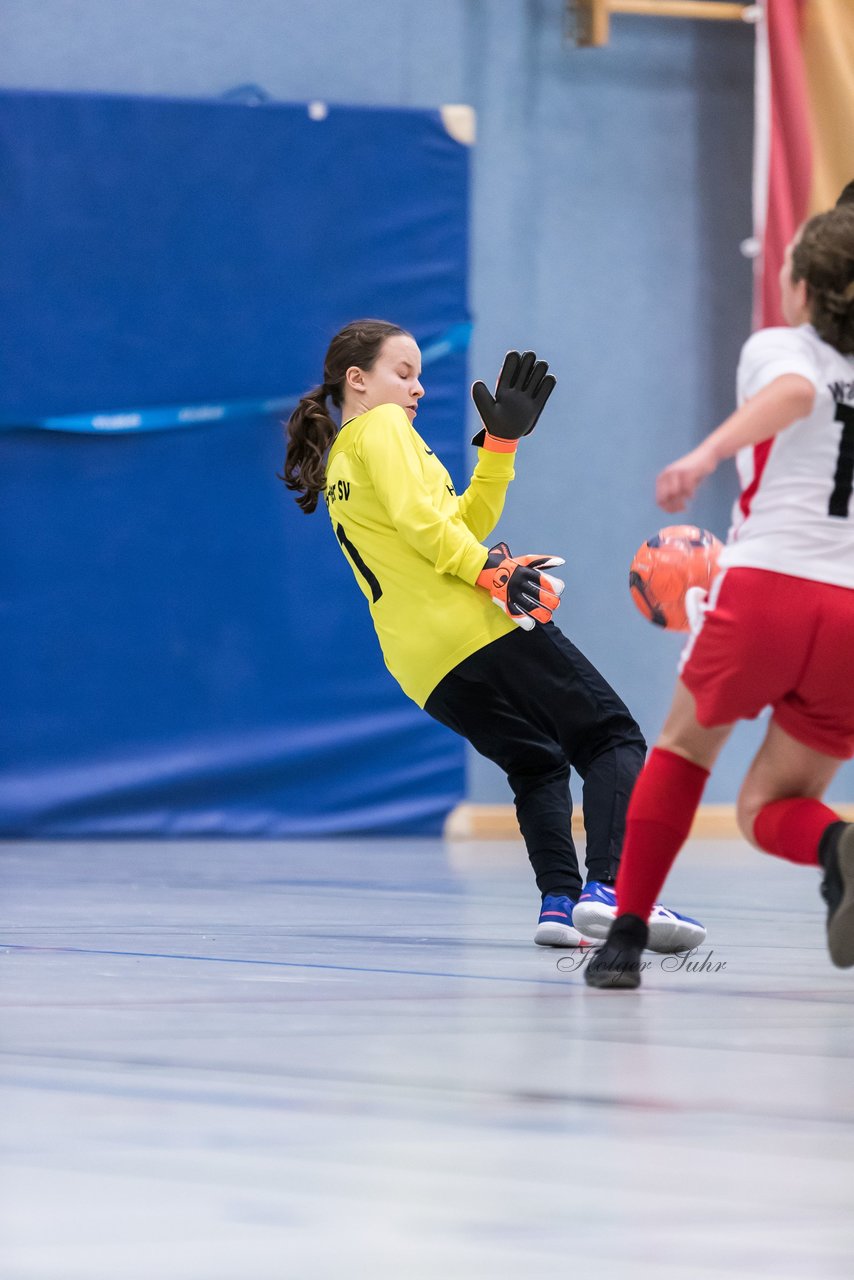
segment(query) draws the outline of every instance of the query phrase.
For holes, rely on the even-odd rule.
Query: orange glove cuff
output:
[[[484,435],[484,440],[481,447],[489,451],[500,453],[515,453],[519,442],[518,440],[507,440],[492,436],[487,430]]]

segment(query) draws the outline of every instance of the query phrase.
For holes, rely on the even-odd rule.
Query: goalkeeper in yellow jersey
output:
[[[645,757],[645,741],[627,708],[596,669],[551,621],[564,584],[550,572],[564,561],[548,556],[512,556],[506,544],[484,545],[501,515],[519,440],[533,430],[556,381],[534,353],[508,353],[493,395],[481,381],[471,391],[484,426],[474,438],[479,457],[468,488],[458,496],[446,469],[413,427],[422,396],[420,351],[411,334],[385,321],[363,320],[346,325],[329,344],[322,383],[302,398],[288,422],[284,480],[304,512],[312,513],[323,495],[334,532],[369,607],[387,667],[407,695],[437,720],[457,732],[506,773],[543,904],[534,940],[542,945],[574,947],[584,940],[572,921],[573,908],[590,922],[609,923],[615,913],[614,884],[621,850],[628,799]],[[702,926],[657,905],[650,916],[650,948],[669,951],[695,947],[705,935]],[[583,779],[587,883],[583,885],[571,832],[570,768]]]

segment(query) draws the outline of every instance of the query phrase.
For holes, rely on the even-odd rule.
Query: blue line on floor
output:
[[[559,979],[460,973],[322,963],[169,953],[69,947],[42,947],[24,944],[5,943],[0,940],[0,950],[47,954],[66,954],[183,960],[195,962],[303,969],[337,972],[367,973],[414,977],[428,977],[469,981],[584,989],[585,983],[578,978],[574,981],[565,975]],[[800,1003],[809,1002],[819,995],[830,996],[826,1003],[849,1005],[854,1002],[854,995],[848,991],[832,992],[818,991],[796,992],[743,989],[729,989],[724,992],[713,993],[727,998],[767,1000]],[[663,986],[646,982],[643,989],[650,993],[683,996],[692,995],[692,989],[686,986]],[[630,993],[610,994],[609,999],[625,997]],[[638,999],[637,993],[631,992],[631,998]]]
[[[322,963],[183,954],[66,947],[43,947],[0,942],[0,949],[50,954],[54,953],[111,956],[130,958],[157,958],[255,966],[282,967],[422,977],[449,978],[476,981],[501,982],[557,986],[567,985],[564,980],[459,973],[341,965]]]

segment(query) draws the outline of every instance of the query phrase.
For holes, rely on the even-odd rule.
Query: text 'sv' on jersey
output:
[[[492,602],[489,593],[474,585],[487,557],[484,542],[496,527],[513,474],[513,455],[481,450],[469,487],[459,496],[447,470],[398,405],[381,405],[347,422],[337,436],[328,454],[325,498],[333,529],[369,607],[387,667],[406,693],[422,706],[438,682],[463,659],[516,627]]]
[[[817,391],[812,412],[783,429],[773,438],[739,450],[736,461],[742,492],[734,507],[728,543],[720,557],[721,566],[757,568],[846,587],[854,586],[854,357],[843,355],[821,339],[810,324],[794,328],[776,327],[758,331],[744,345],[736,378],[739,405],[781,376],[794,373],[809,380]]]

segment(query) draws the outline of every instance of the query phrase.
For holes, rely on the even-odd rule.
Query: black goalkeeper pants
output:
[[[513,792],[519,824],[541,894],[561,893],[576,901],[583,886],[571,830],[570,768],[583,779],[583,812],[587,838],[586,880],[614,881],[622,848],[627,807],[633,784],[644,763],[646,745],[637,723],[605,679],[552,622],[528,632],[517,629],[468,657],[441,680],[424,706],[432,717],[457,732],[505,772]]]

